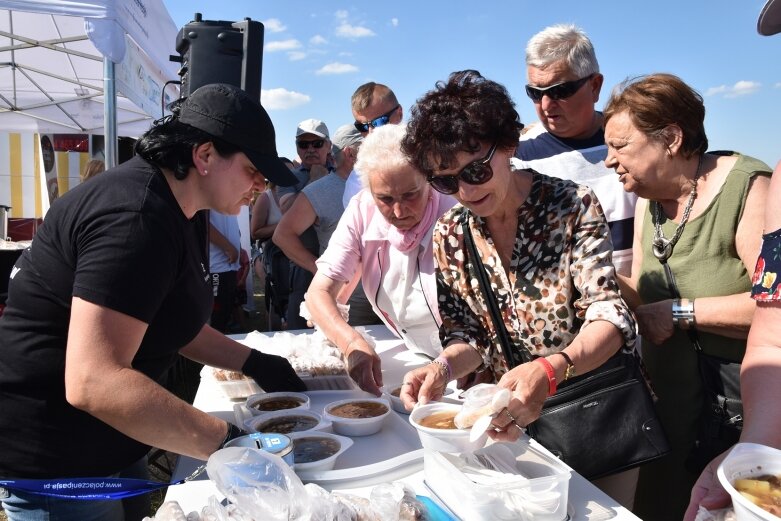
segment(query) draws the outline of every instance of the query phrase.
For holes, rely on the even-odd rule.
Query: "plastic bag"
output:
[[[193,512],[188,515],[185,514],[178,502],[174,501],[163,502],[156,512],[154,517],[145,517],[142,521],[201,521],[201,519],[197,512]]]
[[[480,417],[488,415],[494,415],[508,406],[511,398],[511,394],[509,390],[498,386],[494,384],[478,384],[463,393],[464,402],[461,409],[455,417],[454,422],[457,428],[464,429],[471,427]]]

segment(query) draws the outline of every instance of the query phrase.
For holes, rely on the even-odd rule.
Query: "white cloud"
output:
[[[391,23],[393,27],[397,27],[399,23],[399,19],[394,17],[394,18],[391,19]]]
[[[262,22],[266,30],[275,33],[286,31],[287,27],[278,19],[274,18],[269,19]]]
[[[778,83],[775,83],[774,87],[777,88],[781,88],[781,82],[776,82]]]
[[[337,27],[336,32],[337,36],[348,38],[359,38],[366,37],[375,36],[375,33],[370,29],[365,27],[359,26],[354,26],[346,22],[343,22]]]
[[[287,90],[283,88],[276,88],[272,89],[261,89],[261,104],[268,110],[284,110],[297,107],[308,103],[312,100],[310,96],[297,92]]]
[[[265,52],[287,51],[297,49],[301,47],[301,43],[295,39],[289,39],[287,40],[274,41],[267,43],[264,47]]]
[[[709,88],[705,93],[705,96],[723,95],[726,98],[732,98],[752,94],[761,88],[761,83],[747,80],[740,80],[731,86],[723,85]]]
[[[312,45],[323,45],[329,42],[322,36],[318,34],[310,38],[309,43]]]
[[[344,74],[349,73],[356,72],[360,69],[354,65],[337,62],[333,62],[324,66],[320,69],[316,71],[316,75],[323,75]]]
[[[308,55],[304,52],[300,51],[290,51],[289,53],[288,51],[288,56],[291,61],[298,61],[303,59]]]
[[[336,11],[335,15],[337,19],[345,19],[347,18],[349,14],[348,11],[344,10],[339,10],[337,11]]]

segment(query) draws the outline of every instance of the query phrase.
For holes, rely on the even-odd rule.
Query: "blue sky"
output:
[[[654,72],[669,72],[680,76],[705,97],[706,125],[711,150],[732,149],[757,157],[774,166],[781,158],[781,36],[763,37],[756,33],[756,20],[765,0],[659,0],[640,2],[630,0],[470,1],[400,0],[384,2],[328,2],[304,0],[232,0],[217,2],[210,0],[164,0],[178,28],[192,20],[194,12],[201,12],[204,20],[259,20],[266,26],[261,100],[275,124],[279,154],[295,156],[294,135],[298,121],[309,118],[323,119],[332,133],[341,125],[352,122],[349,99],[356,87],[369,80],[386,84],[394,90],[406,113],[414,101],[452,71],[471,68],[507,86],[525,123],[536,121],[533,105],[522,90],[526,82],[524,51],[527,39],[546,26],[557,23],[575,23],[584,29],[593,41],[605,82],[597,107],[601,108],[613,86],[628,77]]]

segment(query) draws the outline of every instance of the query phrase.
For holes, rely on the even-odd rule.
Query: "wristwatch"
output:
[[[684,299],[674,299],[672,305],[672,317],[674,325],[680,329],[687,330],[696,327],[696,322],[694,308],[694,300]]]

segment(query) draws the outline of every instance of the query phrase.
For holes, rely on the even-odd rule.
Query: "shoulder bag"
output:
[[[545,401],[540,417],[527,427],[527,433],[580,474],[591,480],[626,470],[661,457],[670,451],[669,444],[658,419],[650,392],[641,372],[637,357],[620,350],[600,367],[583,375],[568,379],[559,385],[556,393]],[[466,220],[463,224],[464,239],[467,249],[467,258],[471,260],[487,303],[502,352],[510,368],[533,360],[531,353],[523,346],[513,346],[501,315],[482,262],[475,246]]]

